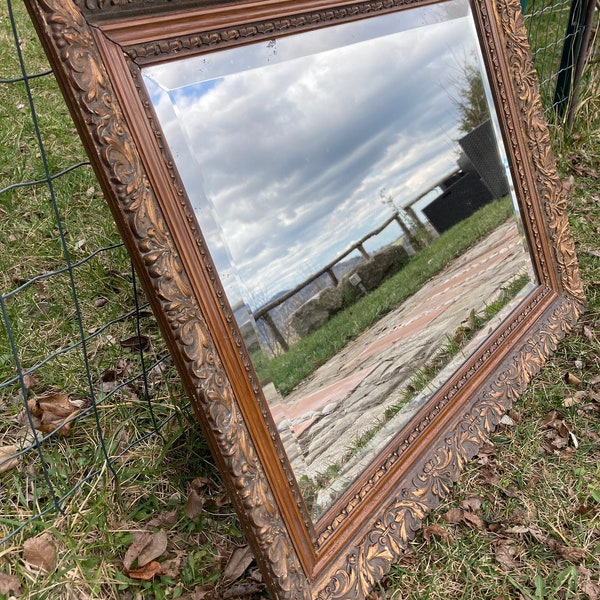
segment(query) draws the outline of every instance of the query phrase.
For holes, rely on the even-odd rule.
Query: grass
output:
[[[30,392],[63,391],[83,403],[84,411],[69,436],[54,435],[41,440],[41,459],[29,430],[15,421],[24,403],[18,384],[0,385],[0,447],[13,444],[24,450],[15,467],[0,474],[0,536],[12,535],[0,548],[0,586],[19,584],[19,598],[58,600],[220,597],[264,597],[253,564],[239,577],[225,576],[227,562],[234,550],[246,544],[204,441],[168,359],[148,371],[147,385],[140,379],[142,358],[119,343],[137,334],[137,322],[124,316],[136,305],[129,264],[122,248],[107,249],[119,240],[89,167],[82,167],[56,182],[56,210],[44,185],[0,193],[0,218],[6,229],[0,237],[0,290],[23,367],[36,369]],[[589,304],[588,312],[536,378],[476,460],[468,465],[460,480],[371,598],[438,599],[598,598],[600,594],[600,402],[600,263],[598,238],[600,234],[600,76],[597,62],[590,65],[572,136],[557,124],[551,132],[562,176],[573,191],[569,212]],[[23,83],[0,84],[0,187],[41,177],[44,171]],[[59,171],[85,159],[52,78],[31,80],[50,170]],[[158,561],[171,567],[149,582],[128,577],[122,565],[137,531],[166,531],[170,544]],[[25,59],[30,73],[48,68],[21,4],[15,4]],[[20,75],[5,3],[0,8],[0,65],[4,79]],[[24,559],[28,543],[44,533],[50,536],[57,558],[48,573]],[[166,354],[153,319],[144,315],[139,325],[150,341],[144,360],[151,365]],[[74,285],[66,275],[54,275],[28,284],[32,278],[65,267],[64,248],[58,230],[57,212],[67,248],[76,261],[101,252],[73,271]],[[0,328],[0,382],[7,382],[17,374],[6,331]],[[86,355],[79,346],[61,353],[80,338],[78,317],[88,338]],[[61,504],[63,515],[53,509],[52,493],[61,496],[70,492]],[[386,310],[392,301],[383,297],[374,312]],[[79,315],[72,308],[74,286],[79,300]],[[190,511],[193,498],[203,510]],[[91,384],[82,376],[88,364]],[[10,597],[14,590],[0,593],[2,599]],[[157,431],[153,420],[166,423]],[[42,365],[48,354],[59,353]],[[106,466],[105,451],[114,473]]]

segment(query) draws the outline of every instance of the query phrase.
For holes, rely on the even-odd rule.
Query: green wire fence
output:
[[[108,211],[22,3],[8,0],[0,8],[0,171],[0,315],[0,541],[5,542],[42,515],[69,511],[69,499],[83,486],[100,486],[118,493],[117,465],[151,438],[168,437],[172,423],[185,423],[191,413],[169,356]],[[585,60],[593,60],[597,12],[594,0],[530,0],[524,8],[548,119],[572,121]]]

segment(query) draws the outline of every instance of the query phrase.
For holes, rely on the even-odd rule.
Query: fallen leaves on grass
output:
[[[124,349],[129,349],[134,352],[141,351],[139,350],[147,351],[150,347],[150,337],[143,335],[133,336],[129,338],[119,341],[120,347]]]
[[[573,562],[580,562],[586,555],[586,551],[582,548],[559,545],[556,550],[561,557],[568,561]]]
[[[127,551],[123,563],[123,567],[131,578],[131,572],[138,571],[162,555],[165,551],[167,547],[167,538],[166,534],[162,529],[154,533],[146,531],[138,532],[134,535],[134,539]],[[133,571],[131,568],[136,559],[138,564],[139,569]],[[142,579],[145,577],[136,577]]]
[[[17,576],[15,575],[0,573],[0,595],[9,596],[11,591],[13,597],[19,597],[24,591]]]
[[[188,497],[184,508],[184,512],[188,518],[192,520],[196,519],[202,511],[205,503],[205,498],[201,491],[209,482],[207,478],[197,477],[190,484]]]
[[[517,558],[518,549],[512,540],[505,538],[500,538],[494,542],[493,546],[494,548],[494,555],[497,562],[501,565],[510,569],[518,567],[520,563]]]
[[[249,546],[246,546],[235,548],[230,556],[226,566],[223,572],[223,580],[229,582],[235,581],[241,577],[253,560],[254,556]]]
[[[16,454],[18,451],[17,447],[13,445],[9,445],[5,446],[0,446],[0,473],[4,473],[18,465],[19,458]]]
[[[454,539],[451,533],[447,530],[440,526],[435,524],[432,524],[425,527],[422,532],[423,538],[427,541],[429,541],[433,538],[437,538],[443,541],[447,541],[451,544],[454,544]]]
[[[28,392],[37,384],[37,380],[36,379],[32,374],[28,373],[22,377],[23,384],[27,392]]]
[[[132,569],[127,572],[128,577],[134,579],[148,581],[152,579],[156,576],[162,574],[161,564],[157,561],[152,561],[146,564],[142,567]]]
[[[542,543],[547,543],[548,537],[538,526],[533,526],[515,525],[504,530],[504,533],[520,535],[529,534],[539,542]]]
[[[498,451],[495,445],[488,441],[483,444],[479,449],[477,455],[477,460],[478,464],[484,466],[489,464],[496,456]]]
[[[544,447],[546,451],[563,455],[568,454],[571,449],[567,448],[570,443],[576,449],[578,445],[577,437],[571,432],[557,411],[551,411],[542,422],[542,426],[546,440]]]
[[[137,558],[138,560],[138,565],[143,566],[149,563],[162,555],[166,551],[167,545],[167,535],[162,529],[152,534],[150,543],[145,546]]]
[[[464,510],[460,508],[453,508],[446,512],[442,517],[448,522],[454,524],[458,524],[462,523],[467,525],[472,526],[481,531],[485,530],[486,527],[483,519],[474,513],[468,510]]]
[[[476,496],[472,496],[467,498],[461,503],[461,507],[465,510],[472,511],[476,511],[480,509],[483,503],[482,499]]]
[[[600,585],[599,585],[592,581],[587,581],[583,583],[583,592],[587,595],[589,600],[598,600],[600,597]]]
[[[170,511],[164,511],[160,512],[157,516],[148,521],[146,526],[149,528],[153,528],[158,527],[165,525],[171,526],[178,522],[179,509],[175,508]]]
[[[28,409],[31,415],[34,428],[44,433],[50,433],[58,429],[57,433],[64,435],[69,435],[73,423],[72,419],[82,410],[71,402],[66,394],[56,393],[34,398],[28,400]],[[25,424],[29,421],[23,411],[18,419],[20,423]]]
[[[582,386],[582,381],[580,378],[573,374],[569,372],[567,372],[564,376],[564,380],[566,384],[579,388]]]
[[[56,562],[56,551],[54,542],[48,534],[42,534],[42,535],[26,540],[23,546],[23,558],[31,566],[43,569],[44,571],[49,572],[53,570]]]
[[[575,392],[572,396],[565,398],[562,403],[564,407],[568,408],[581,403],[587,400],[589,396],[589,392],[585,390],[580,390]]]

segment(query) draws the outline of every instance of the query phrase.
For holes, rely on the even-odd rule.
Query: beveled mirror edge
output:
[[[573,247],[567,229],[564,199],[546,150],[545,129],[534,119],[535,127],[525,124],[525,131],[539,148],[540,164],[523,174],[528,186],[541,184],[540,197],[550,242],[541,254],[546,257],[550,246],[555,253],[556,266],[548,269],[559,282],[544,303],[544,316],[527,325],[533,330],[488,377],[488,383],[457,412],[447,413],[447,422],[452,428],[451,437],[436,435],[440,446],[427,445],[431,459],[413,465],[407,479],[418,486],[413,490],[381,491],[384,501],[378,509],[368,513],[355,534],[337,544],[316,564],[315,580],[309,584],[256,452],[256,448],[228,383],[220,357],[214,353],[212,335],[190,287],[189,275],[183,265],[168,222],[149,182],[111,83],[84,19],[73,4],[54,0],[28,1],[28,5],[62,87],[123,236],[152,302],[166,337],[247,532],[275,596],[283,598],[362,598],[399,555],[426,515],[442,497],[483,438],[493,427],[574,322],[582,307],[582,296]],[[524,29],[514,3],[495,5],[503,34],[518,49],[523,49]],[[525,108],[523,120],[533,111],[539,120],[541,113],[536,95],[528,92],[527,100],[518,100]],[[539,178],[541,165],[549,168],[550,180],[545,173]],[[514,133],[525,145],[525,134]],[[454,444],[446,450],[448,438]],[[526,74],[531,77],[532,64]]]

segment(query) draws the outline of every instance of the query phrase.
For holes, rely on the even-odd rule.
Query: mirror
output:
[[[132,0],[126,3],[88,0],[26,0],[29,9],[113,213],[273,597],[291,599],[364,598],[402,552],[419,527],[581,313],[583,297],[561,189],[553,163],[518,2],[499,0],[430,2],[298,0],[235,1],[205,0]],[[292,355],[300,366],[293,374],[276,372]]]
[[[367,19],[142,68],[143,79],[250,354],[305,501],[315,519],[354,481],[415,413],[537,283],[513,192],[506,154],[497,134],[498,124],[467,0],[451,0]],[[273,357],[280,364],[302,361],[301,377],[291,371],[271,381],[268,364]],[[339,333],[357,312],[375,310],[382,315],[363,329],[358,321],[350,334]],[[420,284],[406,279],[417,269],[428,273]],[[394,299],[386,309],[377,308],[386,293]],[[314,344],[326,345],[333,340],[315,359]]]

